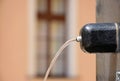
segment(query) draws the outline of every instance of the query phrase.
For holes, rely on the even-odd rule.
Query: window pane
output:
[[[57,59],[57,60],[51,71],[51,75],[54,76],[63,76],[64,72],[64,62],[65,60],[63,58],[64,55],[62,55],[58,58],[60,59]],[[51,60],[55,55],[55,54],[63,43],[60,39],[60,41],[56,40],[52,40],[51,43],[51,53],[50,51],[51,55]]]
[[[38,22],[37,33],[38,38],[43,39],[41,38],[46,38],[47,34],[47,21],[43,20],[39,20]]]
[[[43,76],[48,66],[47,65],[47,54],[46,50],[47,52],[47,47],[46,42],[47,44],[46,40],[42,39],[44,40],[39,41],[38,45],[37,43],[37,49],[38,47],[37,51],[38,49],[37,56],[37,68],[38,72],[37,70],[38,74],[39,75]]]
[[[37,68],[38,72],[37,70],[38,74],[38,75],[42,75],[43,76],[47,68],[47,49],[48,51],[47,46],[47,22],[45,20],[41,20],[38,22],[37,35],[37,40],[38,38],[37,43]]]
[[[55,21],[51,21],[50,27],[51,31],[50,29],[51,34],[51,38],[54,39],[59,39],[57,40],[62,39],[63,39],[64,33],[64,23],[61,21],[57,21],[53,20]]]
[[[51,0],[51,10],[52,14],[61,15],[65,14],[64,13],[64,11],[65,7],[63,6],[65,6],[64,3],[65,0]]]
[[[50,48],[51,60],[55,55],[55,54],[61,46],[63,44],[64,38],[64,28],[63,30],[64,26],[63,22],[59,21],[52,21],[50,25],[50,30],[51,28],[50,32],[51,32],[50,36],[51,36]],[[64,55],[60,56],[60,57],[57,61],[55,65],[52,69],[51,74],[53,76],[63,76],[64,72],[64,62],[65,60],[63,58]]]
[[[43,13],[45,13],[47,9],[47,0],[38,0],[37,4],[38,2],[38,12]]]

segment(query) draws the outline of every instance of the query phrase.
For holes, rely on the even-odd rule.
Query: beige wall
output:
[[[1,0],[0,3],[0,81],[27,81],[25,80],[26,72],[26,66],[27,56],[26,58],[27,52],[27,48],[28,50],[27,43],[27,35],[28,31],[27,16],[27,0]]]
[[[95,55],[94,55],[83,53],[83,51],[81,51],[79,45],[77,47],[78,54],[77,52],[78,57],[77,55],[78,59],[78,63],[79,67],[78,66],[79,72],[79,81],[96,81],[96,60]],[[87,24],[88,23],[92,23],[96,21],[96,13],[95,15],[96,11],[95,13],[96,9],[95,11],[96,7],[96,0],[78,0],[77,5],[78,3],[78,7],[77,11],[78,9],[77,20],[78,18],[77,22],[78,20],[77,24],[78,24],[77,32],[79,32],[80,28],[84,26],[83,25]]]

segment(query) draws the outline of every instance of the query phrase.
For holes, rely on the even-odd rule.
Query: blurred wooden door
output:
[[[97,70],[97,81],[116,81],[116,72],[119,71],[120,71],[120,55],[118,54],[97,54],[96,58]],[[110,22],[108,23],[113,22],[120,22],[120,0],[97,0],[96,17],[97,15],[96,20],[97,23],[101,23]]]

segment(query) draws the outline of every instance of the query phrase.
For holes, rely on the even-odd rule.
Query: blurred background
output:
[[[88,1],[90,0],[1,0],[0,3],[0,81],[42,81],[43,78],[52,58],[53,58],[55,54],[63,43],[69,39],[70,39],[79,35],[80,30],[82,26],[88,23],[94,23],[95,21],[95,5],[96,1],[94,0]],[[96,74],[95,55],[89,55],[83,52],[80,48],[80,47],[79,43],[71,43],[71,45],[62,52],[64,53],[60,56],[55,65],[52,69],[49,76],[49,80],[47,81],[95,81],[96,79]]]

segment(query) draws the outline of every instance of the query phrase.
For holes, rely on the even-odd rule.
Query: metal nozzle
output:
[[[78,36],[76,39],[77,42],[81,42],[82,38],[81,36]]]

